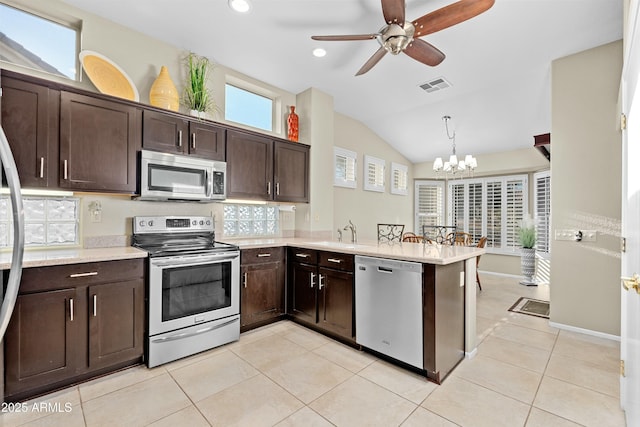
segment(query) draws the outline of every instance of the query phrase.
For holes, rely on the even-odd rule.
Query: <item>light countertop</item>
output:
[[[356,243],[331,241],[320,241],[308,238],[295,238],[249,239],[223,239],[224,242],[237,245],[242,249],[247,249],[267,247],[290,246],[312,249],[400,260],[442,265],[449,264],[485,254],[485,249],[474,247],[413,243],[407,242],[390,244],[373,241],[364,241]]]
[[[349,242],[325,241],[299,237],[289,238],[221,239],[225,242],[237,245],[242,249],[291,246],[312,249],[392,259],[442,265],[465,260],[484,254],[486,250],[472,247],[414,243],[407,242],[391,244],[385,243],[379,244],[375,241],[365,241],[353,244]],[[82,248],[48,249],[38,250],[24,250],[23,268],[116,260],[147,257],[147,252],[130,246],[95,248],[88,249]],[[0,270],[8,270],[11,266],[12,252],[1,252],[0,257]]]
[[[94,248],[89,249],[79,248],[52,249],[36,250],[24,250],[23,268],[93,262],[117,260],[136,258],[147,258],[147,252],[130,246],[124,246],[122,247]],[[4,252],[0,254],[0,269],[5,270],[11,269],[12,252]]]

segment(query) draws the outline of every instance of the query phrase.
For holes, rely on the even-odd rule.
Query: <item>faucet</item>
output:
[[[353,221],[349,220],[349,224],[344,227],[344,230],[350,230],[352,234],[352,238],[351,241],[352,243],[356,243],[357,242],[357,238],[356,227],[352,222]]]

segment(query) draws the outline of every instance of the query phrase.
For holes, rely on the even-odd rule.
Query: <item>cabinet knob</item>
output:
[[[68,161],[66,160],[64,160],[63,165],[63,179],[67,180],[68,178]]]
[[[192,149],[195,150],[196,148],[196,136],[195,132],[193,133],[192,134]]]
[[[70,321],[74,321],[74,302],[73,298],[70,298],[69,303],[70,317]]]
[[[256,256],[260,257],[269,257],[272,255],[269,253],[261,253]]]
[[[95,293],[93,296],[93,316],[96,317],[97,315],[97,296]]]
[[[324,278],[322,274],[319,274],[319,285],[318,289],[321,290],[323,287],[324,286],[323,281]]]
[[[247,288],[247,272],[244,272],[243,275],[243,284],[244,288]]]
[[[312,289],[315,285],[315,275],[312,271],[310,274],[310,286]]]
[[[40,178],[44,178],[44,157],[41,157],[40,160]]]
[[[178,133],[178,147],[182,147],[182,130],[179,130]]]

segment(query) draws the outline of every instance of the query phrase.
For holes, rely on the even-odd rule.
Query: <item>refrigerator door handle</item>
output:
[[[20,190],[20,184],[16,165],[7,139],[3,129],[0,125],[0,160],[5,173],[10,193],[12,208],[14,235],[12,258],[11,266],[5,294],[0,309],[0,340],[4,337],[7,328],[17,299],[18,291],[21,279],[24,250],[24,222],[23,205]]]

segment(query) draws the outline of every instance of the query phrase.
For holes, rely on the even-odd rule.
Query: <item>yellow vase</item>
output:
[[[152,85],[149,93],[150,105],[171,110],[178,111],[179,107],[179,96],[176,87],[170,77],[166,67],[162,66],[158,76]]]

